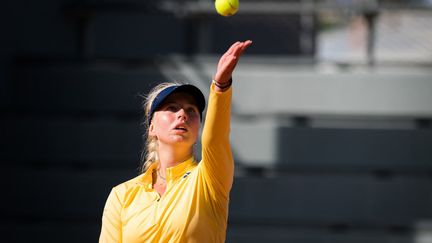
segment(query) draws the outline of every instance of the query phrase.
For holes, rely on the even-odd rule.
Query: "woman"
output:
[[[215,76],[210,88],[209,104],[202,136],[202,159],[198,164],[193,158],[193,147],[197,140],[203,111],[205,107],[205,99],[200,90],[193,85],[167,84],[158,85],[149,95],[146,104],[147,126],[147,142],[146,161],[141,175],[113,188],[107,200],[102,219],[102,227],[99,242],[106,242],[206,242],[224,242],[227,224],[229,194],[233,179],[233,160],[229,143],[232,72],[245,49],[251,45],[251,41],[235,42],[220,59]]]

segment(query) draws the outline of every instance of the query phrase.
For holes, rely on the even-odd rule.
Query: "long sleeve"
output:
[[[233,181],[234,167],[234,163],[229,140],[231,111],[231,107],[232,87],[223,92],[216,92],[214,89],[214,84],[212,84],[210,88],[210,92],[206,117],[202,137],[202,168],[206,177],[215,193],[222,193],[223,196],[228,197]]]
[[[115,243],[122,242],[121,215],[121,202],[116,191],[116,188],[113,188],[110,193],[106,202],[102,218],[102,225],[101,232],[99,240],[100,243]]]

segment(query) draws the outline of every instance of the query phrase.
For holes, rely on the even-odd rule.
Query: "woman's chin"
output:
[[[160,141],[161,142],[168,145],[175,145],[190,146],[191,148],[196,141],[192,138],[186,134],[172,134],[167,138],[162,140],[161,138]]]
[[[190,142],[190,138],[188,138],[188,137],[181,134],[177,134],[177,135],[172,136],[169,142],[167,142],[174,145],[177,144],[192,144],[194,143]]]

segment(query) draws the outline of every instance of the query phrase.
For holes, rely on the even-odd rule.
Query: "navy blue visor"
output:
[[[175,92],[176,93],[185,93],[191,95],[195,100],[198,109],[200,113],[200,117],[202,121],[202,113],[205,108],[206,102],[205,103],[205,98],[203,94],[196,86],[188,84],[184,84],[180,85],[176,85],[168,87],[162,90],[155,98],[152,103],[148,119],[148,123],[150,126],[153,116],[154,113],[166,99],[168,96]]]

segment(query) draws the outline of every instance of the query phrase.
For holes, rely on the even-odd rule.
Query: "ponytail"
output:
[[[140,172],[142,173],[146,172],[149,167],[153,164],[159,162],[158,149],[158,143],[157,138],[149,135],[149,115],[151,108],[151,106],[154,100],[159,93],[166,88],[171,86],[178,85],[178,83],[171,82],[167,83],[162,83],[158,85],[150,91],[147,97],[145,97],[143,106],[145,113],[146,119],[145,117],[144,125],[146,128],[146,132],[144,136],[145,141],[145,145],[142,151],[141,156],[141,165]]]

